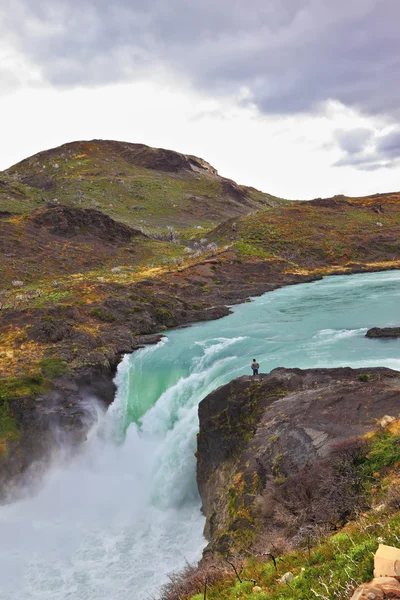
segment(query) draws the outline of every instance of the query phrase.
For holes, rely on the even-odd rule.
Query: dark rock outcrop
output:
[[[128,242],[134,237],[140,237],[145,238],[146,236],[139,231],[132,228],[122,223],[116,221],[107,215],[97,210],[91,209],[83,209],[60,205],[34,211],[31,216],[31,220],[34,225],[38,227],[46,227],[51,234],[63,237],[72,238],[77,235],[88,234],[96,237],[109,243],[123,244]]]
[[[0,503],[18,498],[25,484],[37,484],[44,473],[53,457],[57,455],[64,458],[75,451],[86,438],[88,430],[97,420],[98,415],[95,399],[98,407],[105,406],[111,402],[115,393],[115,387],[107,370],[93,369],[83,369],[72,378],[67,374],[54,380],[52,389],[34,397],[10,398],[9,402],[12,406],[12,415],[19,425],[17,433],[7,440],[6,452],[0,447]]]
[[[138,166],[150,169],[168,172],[177,172],[183,170],[204,170],[216,175],[217,171],[206,161],[200,158],[190,155],[186,155],[166,149],[153,148],[142,144],[115,142],[106,142],[107,143],[114,146],[113,150],[121,155],[126,161]]]
[[[400,338],[400,327],[386,328],[380,328],[376,327],[368,330],[365,337],[372,338]]]
[[[347,206],[351,206],[350,202],[346,200],[344,196],[338,196],[340,197],[328,198],[319,198],[308,201],[309,204],[313,206],[332,209],[333,208],[338,209],[343,208]]]
[[[199,405],[200,432],[198,438],[197,480],[206,519],[205,534],[209,541],[208,551],[228,552],[233,548],[245,548],[249,546],[256,530],[267,525],[270,529],[279,528],[279,518],[275,515],[274,500],[280,494],[312,493],[312,488],[324,493],[319,481],[328,475],[329,459],[339,448],[376,427],[376,420],[386,415],[398,416],[400,410],[399,373],[385,368],[361,369],[354,370],[350,368],[300,370],[279,368],[266,375],[241,377],[211,393]],[[300,473],[304,477],[299,491],[287,484]],[[308,477],[316,465],[323,465],[314,476]],[[264,516],[260,516],[257,506],[264,504]],[[315,512],[308,517],[314,522],[320,518]],[[339,497],[338,502],[345,505],[345,499]],[[338,513],[334,516],[338,519],[346,515]],[[291,536],[298,532],[292,527]]]
[[[50,176],[45,175],[41,173],[36,173],[30,174],[23,175],[20,179],[21,182],[26,185],[46,192],[54,190],[56,187],[56,183],[54,179]]]

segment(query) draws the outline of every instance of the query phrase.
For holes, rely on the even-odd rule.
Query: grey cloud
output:
[[[375,170],[383,168],[391,168],[398,165],[400,161],[400,129],[393,130],[383,135],[378,136],[369,130],[359,129],[344,131],[337,132],[336,137],[340,147],[345,153],[341,159],[336,162],[334,166],[351,166],[361,170]]]
[[[359,170],[363,170],[367,171],[376,170],[383,168],[387,168],[391,165],[387,162],[382,162],[378,154],[372,154],[368,156],[348,156],[343,158],[335,163],[334,166],[341,167],[345,166],[348,167],[353,167]]]
[[[386,135],[378,139],[377,144],[377,150],[380,154],[389,158],[396,158],[400,157],[400,130],[396,130],[398,131],[393,131]]]
[[[336,138],[338,142],[341,149],[349,154],[353,154],[361,152],[365,149],[365,147],[371,139],[373,135],[373,131],[365,128],[357,128],[350,130],[338,130],[336,133]]]
[[[372,114],[397,115],[400,109],[400,81],[396,75],[400,64],[400,40],[397,26],[400,16],[400,3],[396,0],[353,0],[349,2],[329,2],[325,0],[233,0],[203,0],[197,3],[185,0],[89,0],[9,0],[9,7],[0,29],[11,34],[15,44],[41,69],[44,78],[55,86],[93,85],[155,76],[157,66],[163,65],[190,79],[196,86],[217,93],[232,93],[243,87],[249,88],[254,103],[266,114],[310,111],[326,100],[334,99]]]

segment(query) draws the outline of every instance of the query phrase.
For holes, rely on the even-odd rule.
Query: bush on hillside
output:
[[[189,598],[195,595],[204,593],[205,582],[207,582],[207,586],[213,586],[220,581],[229,579],[232,575],[232,570],[225,564],[221,560],[197,566],[188,565],[181,571],[169,575],[170,581],[162,587],[159,600],[181,600],[184,598]]]

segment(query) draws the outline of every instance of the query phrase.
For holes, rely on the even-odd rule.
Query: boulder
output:
[[[395,577],[377,577],[370,582],[362,585],[358,588],[356,590],[350,600],[375,600],[387,598],[400,598],[400,583]]]
[[[400,338],[400,327],[382,328],[375,327],[368,330],[364,337],[373,338]]]
[[[381,419],[380,419],[379,423],[382,428],[385,428],[396,420],[396,418],[392,416],[388,415],[386,415]]]
[[[382,544],[380,543],[374,559],[374,577],[400,577],[400,549]]]
[[[290,583],[293,579],[294,577],[293,573],[289,572],[287,572],[279,579],[279,583],[286,584]]]

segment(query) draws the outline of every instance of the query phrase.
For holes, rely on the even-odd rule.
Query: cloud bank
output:
[[[246,91],[248,98],[265,114],[293,114],[313,111],[324,102],[333,99],[368,114],[395,118],[400,116],[400,81],[397,76],[400,62],[400,38],[398,31],[400,4],[397,0],[349,0],[343,3],[324,0],[203,0],[197,3],[186,0],[91,0],[8,0],[8,4],[0,13],[0,39],[14,48],[41,74],[42,80],[56,87],[93,86],[153,77],[163,78],[169,71],[187,80],[197,88],[215,94],[231,94]],[[361,132],[354,133],[341,143],[349,145],[350,155],[365,141]],[[381,152],[397,154],[398,138],[382,141]],[[0,72],[0,85],[10,86],[15,75],[4,69]]]
[[[347,130],[339,130],[335,132],[335,137],[338,144],[343,153],[342,158],[334,164],[337,166],[349,166],[366,171],[377,170],[381,168],[393,168],[400,165],[400,128],[397,127],[383,134],[372,130],[362,128],[358,128]]]

